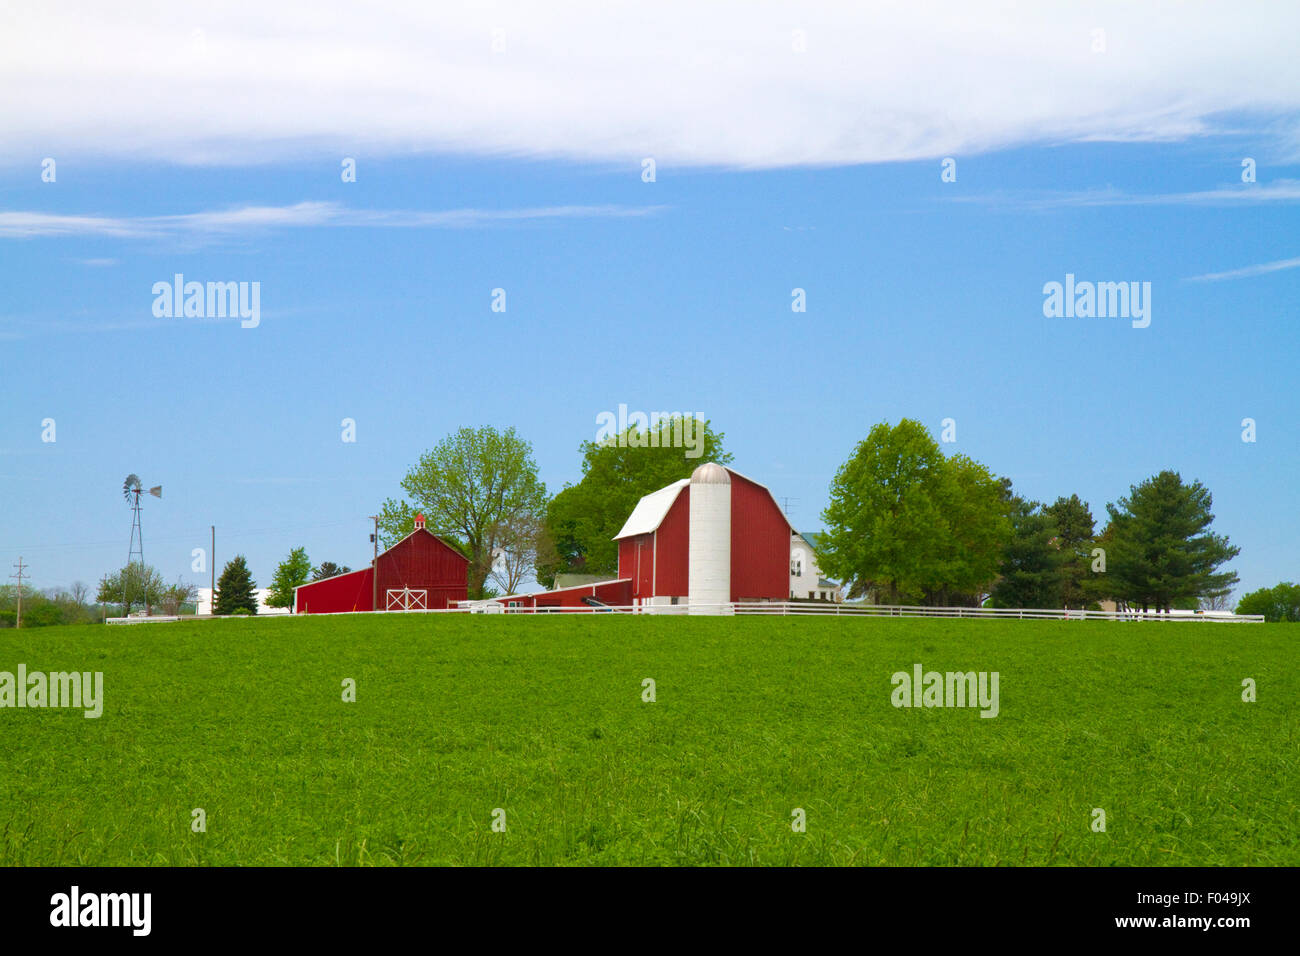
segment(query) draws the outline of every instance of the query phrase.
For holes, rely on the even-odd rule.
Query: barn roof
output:
[[[690,479],[680,479],[674,483],[642,497],[614,540],[622,538],[651,532],[657,529],[682,490],[690,484]]]
[[[683,479],[642,497],[620,531],[612,540],[653,532],[657,529],[676,500],[682,489],[690,485],[690,479]],[[731,474],[752,483],[766,492],[777,510],[789,525],[789,520],[781,510],[770,490],[767,486],[729,467],[723,466]]]
[[[419,526],[379,554],[380,559],[395,549],[408,539],[422,532],[432,537],[468,563],[468,559],[461,549],[441,536],[431,531],[427,527]],[[374,558],[370,563],[373,567]]]

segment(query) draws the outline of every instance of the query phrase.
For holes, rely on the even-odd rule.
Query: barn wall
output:
[[[417,590],[428,590],[427,609],[454,607],[454,601],[467,600],[467,559],[429,532],[411,534],[378,557],[378,609],[385,609],[387,590],[407,587]]]
[[[300,613],[335,613],[372,610],[372,569],[367,568],[305,585],[297,589],[295,612]]]
[[[648,533],[619,540],[619,577],[631,580],[632,595],[636,597],[651,596],[654,567],[654,533]]]
[[[688,595],[689,563],[689,551],[690,487],[685,487],[679,494],[661,523],[657,533],[657,554],[656,583],[653,591],[655,595],[684,597]]]
[[[791,530],[787,521],[766,489],[731,471],[732,485],[731,554],[731,601],[763,598],[786,600],[788,595]]]

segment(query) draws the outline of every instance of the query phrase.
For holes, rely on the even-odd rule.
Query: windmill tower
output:
[[[127,596],[127,583],[130,578],[129,567],[138,560],[142,582],[144,574],[143,544],[141,520],[141,496],[143,489],[139,476],[130,473],[123,483],[123,495],[132,511],[133,516],[127,565],[123,573],[123,603],[128,613]],[[148,490],[148,493],[158,498],[162,498],[162,486],[154,486]]]

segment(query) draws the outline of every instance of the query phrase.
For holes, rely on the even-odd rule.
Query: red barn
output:
[[[414,531],[375,558],[371,567],[300,586],[295,589],[295,609],[297,613],[332,613],[380,610],[429,610],[456,607],[456,602],[466,600],[468,559],[455,548],[428,530],[422,515],[416,515]]]
[[[698,467],[693,475],[641,498],[616,539],[619,544],[619,577],[630,579],[632,604],[693,604],[707,606],[739,601],[784,601],[788,598],[792,527],[767,487],[729,468],[710,463]]]

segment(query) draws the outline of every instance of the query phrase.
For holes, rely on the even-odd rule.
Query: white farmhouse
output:
[[[790,577],[789,595],[791,599],[843,602],[843,590],[840,585],[823,577],[817,564],[815,548],[820,535],[816,533],[796,533],[791,538]]]

